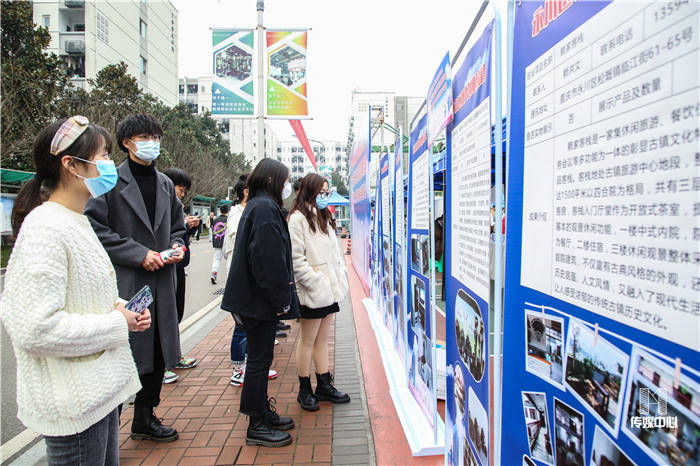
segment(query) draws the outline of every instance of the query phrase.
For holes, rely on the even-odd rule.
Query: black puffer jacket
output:
[[[229,271],[221,308],[232,313],[254,320],[267,321],[296,318],[299,314],[299,302],[294,281],[290,238],[287,223],[282,211],[275,201],[269,195],[261,194],[249,200],[240,220],[235,242],[231,267]],[[277,317],[288,305],[290,309],[284,316]]]

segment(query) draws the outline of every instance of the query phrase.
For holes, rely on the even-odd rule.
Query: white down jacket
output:
[[[348,290],[347,268],[339,247],[337,238],[333,229],[329,224],[328,235],[316,228],[316,232],[312,232],[308,222],[301,212],[296,211],[290,215],[288,223],[292,246],[292,256],[295,280],[300,304],[313,309],[322,308],[342,301],[346,295]]]

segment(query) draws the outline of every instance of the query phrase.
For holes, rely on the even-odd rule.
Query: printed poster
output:
[[[380,194],[380,217],[379,254],[380,278],[379,276],[381,301],[380,308],[380,313],[387,328],[391,332],[394,325],[393,304],[393,293],[394,289],[393,280],[393,246],[391,223],[392,223],[390,169],[389,171],[390,159],[389,154],[385,154],[380,158],[379,173],[379,183],[376,188]]]
[[[290,116],[308,116],[307,95],[307,47],[308,31],[278,31],[268,30],[266,34],[267,65],[268,69],[267,84],[267,115]]]
[[[490,22],[473,45],[453,78],[454,120],[447,128],[446,180],[450,189],[446,190],[446,294],[447,300],[446,331],[446,432],[452,432],[453,438],[447,456],[447,463],[453,465],[472,464],[470,458],[476,458],[482,466],[489,465],[489,357],[490,254],[491,128],[490,91],[491,87],[491,50],[493,22]]]
[[[406,256],[402,253],[406,243],[405,237],[406,233],[404,214],[404,204],[405,200],[404,189],[403,154],[403,135],[399,129],[399,135],[395,143],[395,150],[393,156],[393,177],[392,184],[394,201],[393,205],[392,228],[394,239],[393,249],[394,253],[393,261],[394,287],[394,327],[392,332],[394,340],[394,344],[403,364],[406,365],[406,328],[409,318],[407,313],[406,298]]]
[[[430,189],[432,181],[432,173],[431,160],[427,145],[426,120],[425,116],[419,120],[411,133],[410,142],[410,158],[408,192],[408,241],[406,254],[408,258],[407,291],[407,302],[410,315],[407,330],[409,365],[409,387],[429,422],[434,426],[436,392],[433,383],[433,372],[435,368],[433,357],[433,322],[431,322],[431,304],[429,275],[431,259],[430,240]]]
[[[535,464],[636,465],[657,464],[700,465],[700,212],[698,83],[700,4],[696,2],[577,2],[566,0],[516,4],[510,123],[504,337],[504,377],[521,390],[503,390],[503,464],[520,464],[525,455]],[[516,412],[524,413],[521,419],[511,417]]]
[[[427,126],[428,148],[430,148],[435,140],[441,132],[453,118],[452,81],[449,52],[444,57],[439,66],[431,82],[426,99],[427,115]]]
[[[371,220],[371,210],[369,192],[369,181],[368,177],[370,150],[370,115],[368,110],[366,121],[359,123],[357,131],[350,154],[349,182],[350,190],[351,238],[352,242],[351,253],[352,262],[366,293],[370,294]]]
[[[212,46],[213,76],[211,89],[212,97],[211,114],[218,116],[253,115],[254,111],[255,77],[254,73],[255,37],[254,29],[212,29]]]

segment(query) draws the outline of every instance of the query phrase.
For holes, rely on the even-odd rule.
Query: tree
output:
[[[1,34],[1,60],[2,110],[1,115],[2,135],[0,147],[1,159],[3,167],[25,170],[34,170],[31,151],[34,138],[59,113],[64,102],[63,97],[70,87],[60,59],[56,55],[45,52],[52,38],[46,28],[36,26],[33,21],[33,10],[31,2],[2,0],[0,14]]]
[[[331,174],[331,184],[337,188],[337,193],[343,196],[348,196],[349,192],[347,187],[341,174],[334,168]]]

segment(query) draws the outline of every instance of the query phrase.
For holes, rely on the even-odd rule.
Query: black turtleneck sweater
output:
[[[146,166],[137,163],[129,158],[128,162],[131,171],[139,187],[148,214],[152,227],[154,224],[156,205],[156,195],[157,181],[156,172],[154,164]]]

